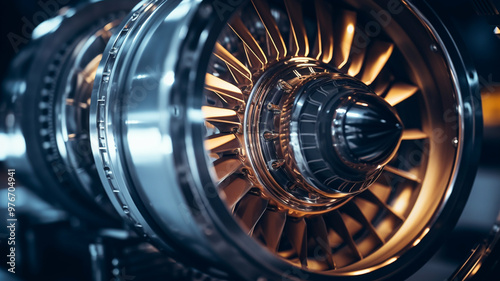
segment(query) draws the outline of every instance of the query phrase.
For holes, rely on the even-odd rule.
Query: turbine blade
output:
[[[393,106],[397,105],[398,104],[412,96],[419,90],[418,87],[411,85],[403,83],[395,83],[391,88],[387,94],[385,98],[386,101]]]
[[[418,183],[421,183],[422,181],[418,176],[406,171],[395,168],[391,166],[387,165],[384,169],[388,172],[392,173],[393,174],[404,178]]]
[[[237,138],[234,134],[217,134],[209,137],[205,140],[205,148],[212,153],[217,153],[228,152],[233,151],[241,147],[238,139]]]
[[[225,97],[226,98],[230,98],[239,102],[244,102],[242,93],[240,89],[234,85],[230,83],[211,74],[207,73],[205,77],[205,88],[206,90],[215,92]]]
[[[241,40],[244,46],[247,57],[248,62],[252,69],[258,70],[263,68],[268,62],[265,54],[253,36],[244,24],[239,17],[234,17],[232,21],[229,26]]]
[[[213,166],[215,173],[217,177],[217,181],[220,182],[241,168],[242,164],[241,160],[237,157],[223,157],[214,161]]]
[[[335,42],[339,42],[337,46],[334,50],[334,63],[337,67],[339,69],[343,68],[347,63],[349,59],[350,53],[355,32],[355,28],[357,19],[357,15],[355,12],[351,11],[344,10],[341,16],[338,21],[338,28],[339,32],[335,38]]]
[[[402,139],[405,140],[415,140],[424,139],[428,138],[428,135],[424,132],[420,130],[416,129],[407,129],[403,131]]]
[[[381,41],[375,41],[369,50],[367,55],[365,64],[361,80],[368,85],[372,84],[388,61],[392,54],[394,46],[392,43]]]
[[[309,53],[309,44],[307,35],[303,19],[303,13],[301,3],[297,0],[285,0],[285,4],[287,11],[290,23],[290,51],[291,55],[296,56],[307,56]]]
[[[317,36],[314,49],[313,50],[312,56],[321,61],[325,63],[329,63],[333,57],[334,42],[333,27],[333,22],[331,16],[331,12],[328,7],[329,7],[324,0],[316,0],[315,5],[317,21]]]
[[[252,75],[249,69],[228,51],[220,44],[217,42],[214,49],[214,55],[226,63],[234,78],[238,85],[243,86],[252,85]]]
[[[252,0],[253,5],[259,17],[265,28],[268,38],[268,48],[271,55],[270,59],[274,61],[286,57],[287,53],[287,49],[281,34],[277,25],[272,15],[268,5],[265,1],[261,0]]]
[[[251,182],[247,179],[244,178],[237,175],[231,175],[224,180],[220,183],[219,188],[222,194],[224,194],[225,200],[231,210],[239,201],[240,201],[242,197],[246,195],[252,186]]]
[[[287,216],[285,212],[267,210],[259,222],[258,226],[262,235],[263,242],[269,250],[273,252],[277,252],[283,232]]]
[[[325,220],[327,224],[329,224],[332,229],[339,234],[339,235],[357,257],[360,261],[363,257],[356,244],[354,240],[348,230],[345,224],[339,211],[335,210],[325,215]]]
[[[289,217],[285,225],[286,232],[291,244],[297,255],[303,267],[307,267],[307,226],[304,218],[293,218]]]
[[[240,201],[237,206],[235,211],[236,215],[240,218],[241,223],[248,229],[250,236],[253,232],[255,226],[262,216],[266,210],[268,203],[268,201],[257,195],[251,193],[247,193]]]
[[[322,250],[324,254],[324,258],[325,262],[330,269],[335,269],[336,266],[333,260],[332,250],[329,242],[328,235],[328,231],[324,220],[322,216],[316,216],[311,218],[307,222],[310,230],[309,233],[309,237],[313,236],[312,237],[316,243]]]

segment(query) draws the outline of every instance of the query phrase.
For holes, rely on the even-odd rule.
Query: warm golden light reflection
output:
[[[236,112],[234,110],[223,108],[208,106],[202,106],[202,111],[205,119],[219,118],[223,117],[227,117],[236,116]]]
[[[426,228],[422,234],[414,241],[413,246],[417,246],[428,233],[430,230],[430,228]]]
[[[424,132],[420,130],[416,129],[407,129],[403,131],[402,139],[405,140],[413,140],[424,139],[428,138],[428,135]]]
[[[225,158],[217,160],[214,164],[213,169],[218,181],[220,181],[226,178],[237,170],[242,166],[242,164],[240,160],[236,158]]]
[[[347,33],[349,34],[353,34],[355,29],[353,24],[349,24],[347,27]]]
[[[396,84],[392,86],[385,98],[386,101],[393,106],[394,106],[414,95],[418,90],[419,89],[415,86],[403,83],[396,83]]]
[[[389,172],[399,176],[410,180],[419,183],[421,183],[421,179],[416,175],[409,172],[392,167],[388,165],[385,168],[385,170]]]
[[[370,49],[366,59],[365,68],[361,80],[368,85],[372,84],[379,74],[384,67],[391,56],[394,48],[394,44],[381,41],[376,41]]]
[[[235,77],[237,82],[244,84],[251,84],[251,73],[249,69],[242,63],[236,58],[220,44],[216,43],[214,50],[214,55],[226,63]]]
[[[361,50],[359,49],[357,50],[351,54],[351,63],[348,70],[348,75],[355,77],[356,76],[360,73],[365,58],[365,54],[366,50]]]
[[[240,39],[242,41],[247,58],[250,65],[253,69],[261,69],[268,63],[267,58],[265,54],[253,36],[244,24],[239,17],[234,17],[232,21],[229,26],[233,31]]]
[[[269,49],[276,61],[277,60],[286,57],[287,53],[287,48],[282,37],[278,27],[274,19],[266,2],[262,0],[252,0],[254,7],[266,30],[269,40]]]
[[[309,53],[309,43],[303,19],[301,3],[297,0],[286,0],[285,4],[289,19],[290,23],[291,35],[290,49],[291,55],[298,56],[307,56]]]
[[[403,217],[404,217],[405,213],[408,208],[411,201],[411,197],[413,193],[413,189],[411,187],[407,186],[402,190],[393,206],[392,205],[392,210],[399,215]]]
[[[316,41],[312,56],[321,61],[325,63],[329,63],[333,57],[334,41],[332,20],[331,15],[325,8],[325,0],[316,0],[315,3],[317,19],[317,27],[318,29]]]
[[[217,136],[217,137],[205,140],[205,148],[208,150],[214,150],[214,149],[229,143],[230,142],[236,139],[236,135],[235,137],[233,134],[229,134],[227,135]]]
[[[215,92],[225,97],[233,99],[243,103],[243,95],[240,89],[234,85],[211,74],[207,73],[205,80],[205,87],[207,90]]]
[[[482,98],[483,121],[485,126],[489,127],[493,127],[500,126],[500,87],[496,87],[491,89],[495,91],[490,91],[486,88],[482,90],[481,98]]]
[[[341,26],[340,33],[338,37],[338,48],[335,48],[334,53],[334,61],[336,66],[340,69],[344,67],[348,62],[353,40],[355,31],[356,13],[351,11],[344,11],[340,20]]]

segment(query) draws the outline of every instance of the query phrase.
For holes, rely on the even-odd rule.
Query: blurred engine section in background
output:
[[[88,1],[70,0],[11,0],[2,2],[0,80],[0,218],[7,227],[0,227],[0,280],[102,281],[115,280],[312,280],[499,280],[500,263],[500,0],[427,1],[363,0],[328,1],[272,0],[235,1],[119,0]]]

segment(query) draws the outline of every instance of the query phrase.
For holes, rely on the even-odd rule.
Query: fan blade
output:
[[[329,63],[333,57],[334,40],[333,29],[333,22],[331,16],[331,11],[326,7],[329,7],[324,0],[316,0],[315,5],[317,21],[317,36],[314,49],[313,48],[312,56],[321,61],[325,63]]]
[[[420,130],[416,129],[407,129],[403,131],[402,139],[405,140],[415,140],[424,139],[428,138],[428,135],[424,132]]]
[[[381,41],[375,41],[369,50],[367,55],[363,72],[361,79],[364,83],[368,85],[372,84],[388,61],[392,54],[394,46],[392,43]]]
[[[391,88],[387,94],[385,98],[386,101],[393,106],[394,106],[414,95],[419,89],[415,86],[403,83],[395,83]]]
[[[277,211],[267,210],[261,218],[257,227],[259,228],[262,235],[263,241],[266,246],[269,250],[273,252],[277,252],[281,238],[284,228],[287,216],[285,212],[281,212]]]
[[[293,218],[289,217],[285,225],[285,230],[292,246],[296,253],[303,267],[307,267],[307,226],[304,218]]]
[[[205,119],[208,120],[219,120],[219,119],[223,120],[227,118],[236,117],[237,119],[237,115],[235,111],[231,109],[222,108],[218,107],[206,106],[202,106],[202,111]]]
[[[212,153],[219,153],[233,151],[239,148],[240,148],[240,144],[237,138],[234,134],[217,134],[209,137],[205,140],[205,148]]]
[[[214,49],[214,55],[220,59],[225,62],[232,74],[236,82],[240,86],[247,86],[252,85],[252,75],[249,69],[229,52],[223,46],[217,42]]]
[[[244,102],[243,97],[241,90],[234,85],[211,74],[207,73],[205,77],[205,88],[206,90],[215,92],[225,97],[226,98],[230,98],[239,102]]]
[[[258,15],[266,30],[268,38],[268,48],[270,52],[272,61],[280,59],[286,57],[287,53],[287,49],[278,27],[273,17],[266,1],[260,0],[252,0],[253,5]]]
[[[225,200],[231,210],[235,204],[239,202],[242,197],[246,195],[252,186],[251,182],[247,179],[244,178],[237,175],[231,175],[219,184],[219,188],[224,195],[225,196]]]
[[[257,70],[261,69],[268,63],[267,58],[264,52],[250,32],[244,24],[239,17],[234,17],[232,21],[229,26],[241,40],[244,46],[248,61],[252,69]]]
[[[365,216],[356,204],[355,202],[351,201],[349,202],[343,206],[342,210],[348,215],[368,228],[370,232],[379,242],[380,244],[384,244],[385,243],[384,239],[380,237],[373,225]]]
[[[217,177],[217,181],[219,182],[223,180],[233,173],[241,168],[242,164],[241,160],[237,157],[223,157],[221,158],[216,160],[213,164],[214,170]]]
[[[240,218],[241,222],[248,230],[250,235],[252,234],[255,226],[262,216],[266,210],[268,204],[268,200],[266,200],[259,196],[251,193],[247,193],[240,201],[237,206],[235,211],[236,215]]]
[[[423,182],[422,181],[418,176],[406,171],[395,168],[388,165],[384,167],[385,171],[386,171],[396,175],[412,181],[419,183]]]
[[[327,214],[326,214],[324,218],[326,223],[336,232],[339,234],[339,235],[357,257],[360,261],[363,257],[347,228],[343,220],[341,215],[338,210],[335,210]]]
[[[340,69],[344,67],[348,61],[354,37],[357,18],[356,12],[344,10],[341,15],[338,21],[338,28],[339,32],[335,38],[335,42],[339,42],[337,46],[334,50],[334,64]]]
[[[287,11],[290,23],[290,51],[291,55],[296,56],[307,56],[309,53],[309,44],[307,35],[303,19],[302,8],[301,3],[297,0],[285,0],[285,4]]]
[[[351,60],[348,71],[348,75],[353,77],[357,76],[360,72],[362,68],[366,53],[366,48],[355,48],[353,47],[350,54],[351,58]]]
[[[371,190],[367,189],[367,190],[358,195],[358,198],[361,198],[376,205],[381,208],[384,209],[392,215],[402,223],[405,219],[393,211],[391,207],[387,204],[379,199]]]
[[[309,236],[312,236],[316,243],[321,249],[325,255],[324,259],[326,263],[330,269],[335,269],[336,266],[333,260],[332,250],[328,238],[328,231],[324,220],[322,216],[316,216],[309,219],[307,223],[309,227]]]

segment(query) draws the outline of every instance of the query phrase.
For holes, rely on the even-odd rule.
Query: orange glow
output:
[[[354,36],[356,19],[356,13],[349,11],[344,11],[342,15],[341,24],[344,27],[340,34],[339,39],[339,47],[334,50],[335,52],[334,57],[335,61],[335,65],[340,69],[344,67],[348,61],[353,40]]]
[[[216,107],[206,106],[202,106],[202,111],[205,119],[219,118],[223,117],[227,117],[236,116],[236,112],[234,110]]]
[[[408,209],[413,190],[412,189],[411,187],[405,187],[401,192],[397,199],[397,200],[392,208],[393,211],[399,215],[403,217],[407,209]]]
[[[223,61],[236,72],[236,76],[242,80],[245,79],[247,83],[251,83],[251,75],[252,77],[250,70],[242,63],[236,58],[220,44],[216,43],[214,50],[214,55],[216,56]]]
[[[482,94],[482,105],[484,125],[488,127],[493,127],[500,126],[500,87],[497,87],[494,92],[489,92],[483,89]]]
[[[367,60],[365,64],[365,69],[362,76],[361,80],[368,85],[372,84],[388,61],[392,54],[394,47],[392,43],[383,42],[377,40],[371,48],[367,56]]]
[[[205,140],[205,148],[209,151],[224,145],[236,139],[236,137],[232,134],[227,134],[229,135],[224,135],[214,138]]]
[[[240,89],[234,85],[211,74],[207,73],[205,80],[205,87],[207,90],[215,92],[224,96],[225,97],[231,98],[241,102],[243,102],[243,95]]]
[[[393,106],[394,106],[414,95],[419,89],[415,86],[403,83],[396,83],[396,84],[392,86],[385,98],[386,101]]]
[[[229,26],[241,40],[243,42],[245,51],[249,62],[252,68],[260,69],[264,67],[267,63],[267,58],[264,52],[248,29],[246,27],[239,17],[234,17],[232,22],[229,25]]]
[[[402,138],[404,140],[413,140],[424,139],[428,138],[428,135],[425,133],[417,129],[406,129],[408,130],[404,130]]]

